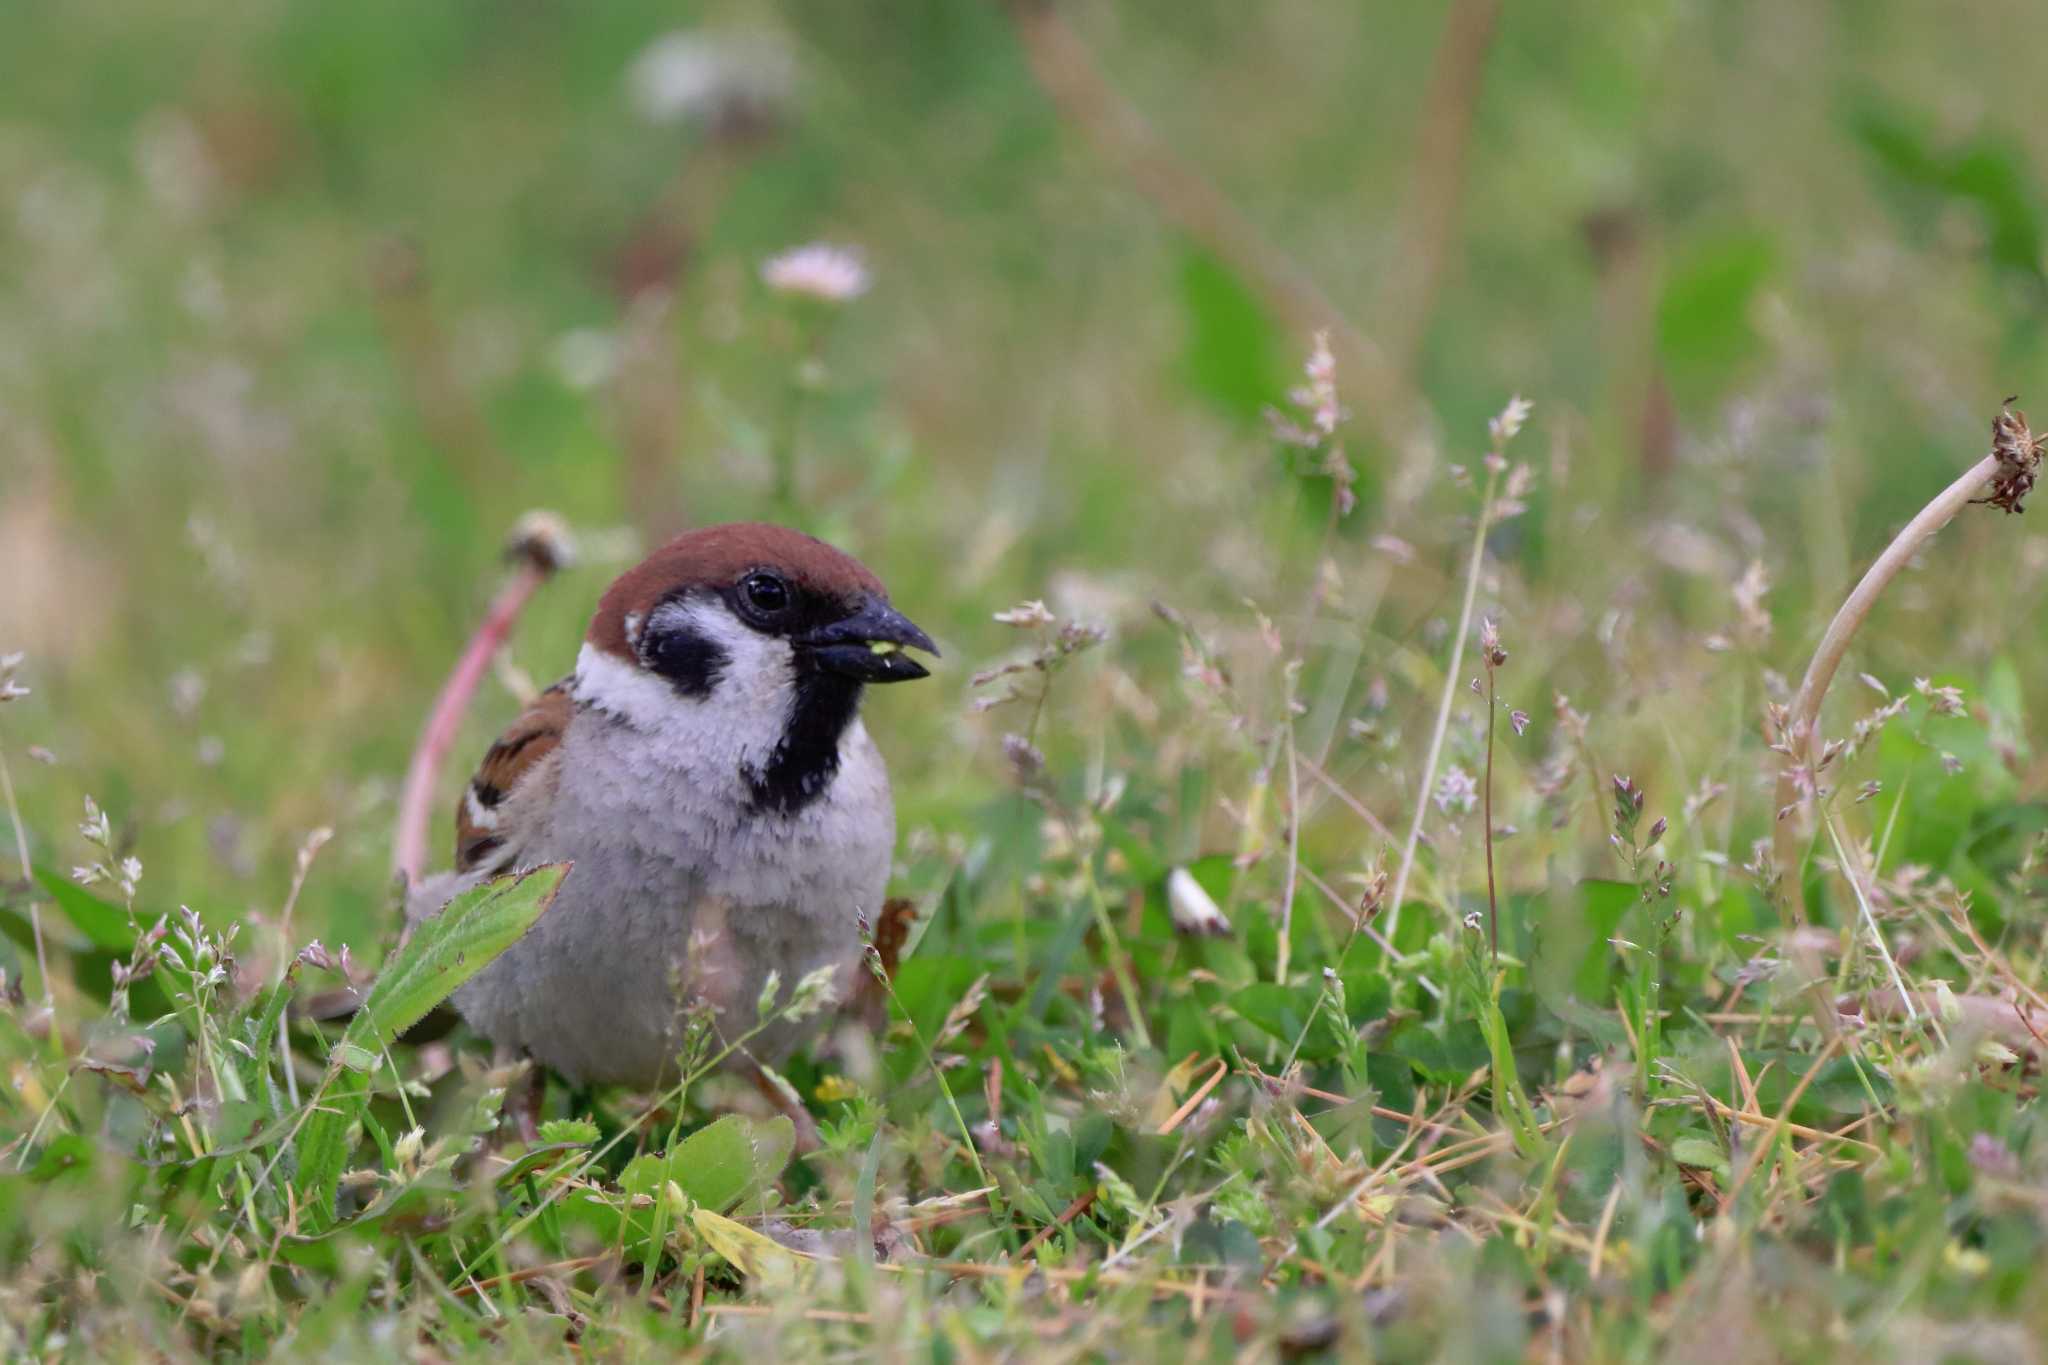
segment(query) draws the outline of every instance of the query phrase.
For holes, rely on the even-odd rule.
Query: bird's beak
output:
[[[818,628],[800,637],[800,642],[818,667],[864,682],[883,683],[914,680],[928,676],[928,670],[902,651],[909,647],[937,656],[940,652],[927,634],[886,602],[869,596],[853,614]]]

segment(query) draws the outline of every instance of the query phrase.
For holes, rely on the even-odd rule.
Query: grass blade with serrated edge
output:
[[[525,933],[547,908],[569,865],[553,864],[479,886],[457,897],[438,915],[422,922],[374,981],[345,1039],[376,1053],[380,1052]]]
[[[569,865],[555,864],[479,886],[459,896],[435,917],[421,922],[372,985],[362,1006],[333,1052],[338,1060],[349,1048],[379,1056],[400,1035],[525,934],[549,906]],[[327,1080],[300,1137],[298,1186],[316,1232],[332,1222],[336,1187],[348,1153],[347,1131],[371,1092],[367,1079],[335,1062],[330,1062]]]

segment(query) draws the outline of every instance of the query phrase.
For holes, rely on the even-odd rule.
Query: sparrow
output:
[[[599,600],[571,674],[537,697],[486,753],[457,803],[454,871],[425,879],[407,899],[409,924],[439,911],[457,893],[502,874],[552,863],[572,864],[551,906],[525,935],[454,993],[453,1006],[473,1030],[513,1056],[526,1055],[578,1086],[611,1082],[648,1090],[671,1082],[687,1018],[706,1007],[727,1042],[755,1030],[757,1005],[772,973],[783,998],[807,973],[831,967],[846,1001],[863,973],[861,927],[880,915],[894,847],[894,807],[885,763],[858,714],[865,687],[929,676],[905,648],[939,654],[930,637],[893,607],[879,579],[856,559],[817,539],[776,525],[745,523],[700,528],[670,541],[612,583]],[[747,1039],[742,1057],[772,1063],[800,1041],[809,1023],[779,1022]]]

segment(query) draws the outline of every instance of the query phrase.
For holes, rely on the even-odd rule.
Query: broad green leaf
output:
[[[1751,234],[1740,234],[1698,244],[1674,264],[1657,311],[1658,348],[1680,399],[1704,400],[1713,396],[1761,351],[1751,319],[1752,302],[1772,270],[1775,256],[1769,239]]]
[[[333,1223],[336,1190],[350,1150],[349,1131],[368,1101],[367,1077],[352,1070],[336,1068],[315,1100],[315,1107],[303,1125],[296,1141],[297,1183],[305,1209],[305,1224],[301,1232],[322,1233]]]
[[[526,933],[548,907],[569,865],[556,863],[477,887],[456,898],[437,916],[421,923],[377,978],[347,1033],[347,1040],[378,1053]]]
[[[549,906],[569,865],[556,864],[490,882],[457,896],[438,916],[422,922],[382,971],[330,1058],[329,1076],[298,1139],[298,1187],[312,1232],[322,1232],[333,1220],[335,1191],[350,1148],[349,1131],[368,1103],[369,1088],[365,1058],[373,1065],[390,1043],[518,940]]]
[[[695,1204],[723,1212],[767,1186],[779,1175],[794,1149],[794,1125],[783,1115],[760,1121],[729,1113],[689,1136],[667,1154],[648,1154],[635,1158],[620,1175],[620,1186],[630,1193],[653,1195],[668,1181],[674,1181]]]
[[[667,1154],[645,1154],[631,1161],[620,1175],[619,1186],[630,1196],[645,1196],[656,1200],[655,1208],[627,1208],[625,1242],[629,1255],[645,1260],[655,1254],[664,1230],[653,1221],[664,1189],[671,1183],[696,1207],[722,1213],[765,1190],[782,1171],[794,1147],[794,1127],[786,1116],[759,1121],[728,1114],[687,1137]],[[669,1207],[667,1217],[679,1217],[685,1210]]]
[[[1183,257],[1178,285],[1188,325],[1181,366],[1191,388],[1226,411],[1247,419],[1255,419],[1287,388],[1277,331],[1261,302],[1225,265],[1207,253],[1190,248]]]
[[[61,913],[96,949],[124,955],[132,949],[135,939],[127,912],[48,869],[36,869],[35,879],[56,904]]]
[[[1934,210],[1952,202],[1967,205],[1981,219],[1987,255],[1999,265],[2037,277],[2042,273],[2043,229],[2039,190],[2030,172],[2025,149],[1996,134],[1981,134],[1953,147],[1938,146],[1930,133],[1934,121],[1907,109],[1868,101],[1851,118],[1851,130],[1879,166],[1921,203],[1901,202],[1899,207],[1917,220],[1919,231],[1929,234]]]
[[[1230,997],[1229,1006],[1241,1018],[1291,1047],[1297,1038],[1302,1038],[1298,1056],[1310,1061],[1330,1058],[1343,1048],[1344,1036],[1339,1030],[1344,1021],[1333,1018],[1331,1009],[1316,1009],[1321,990],[1318,984],[1292,985],[1264,982],[1243,988]],[[1303,1035],[1313,1013],[1314,1023]]]
[[[40,1153],[35,1165],[28,1170],[28,1178],[36,1182],[46,1182],[65,1176],[83,1176],[91,1173],[98,1152],[90,1138],[80,1134],[62,1134],[47,1144]]]
[[[1673,1160],[1679,1165],[1711,1170],[1725,1177],[1729,1174],[1729,1162],[1720,1145],[1704,1137],[1690,1136],[1676,1139],[1670,1149]]]

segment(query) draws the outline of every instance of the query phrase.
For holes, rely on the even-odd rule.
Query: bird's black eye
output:
[[[759,617],[775,617],[787,610],[791,602],[791,595],[788,585],[777,575],[766,572],[755,572],[746,576],[739,584],[739,595],[742,603]]]

